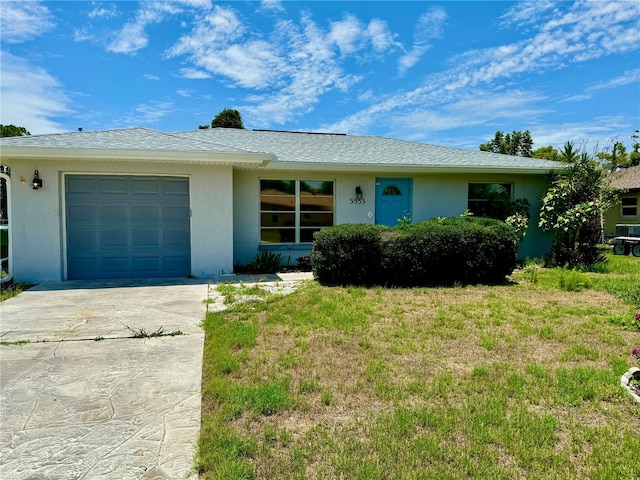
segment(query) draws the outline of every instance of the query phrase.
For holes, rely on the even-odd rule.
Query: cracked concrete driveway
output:
[[[206,280],[173,280],[139,281],[69,282],[42,284],[0,304],[0,341],[5,342],[31,341],[26,344],[0,345],[0,479],[169,479],[194,478],[193,460],[200,423],[200,397],[203,333],[199,326],[207,310],[203,302],[210,293]],[[133,332],[154,332],[161,328],[167,333],[179,330],[185,335],[132,339]]]

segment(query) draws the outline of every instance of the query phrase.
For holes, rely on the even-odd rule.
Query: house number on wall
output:
[[[353,204],[365,204],[366,202],[363,196],[363,193],[360,186],[355,187],[355,192],[356,196],[354,198],[350,198],[350,203]]]

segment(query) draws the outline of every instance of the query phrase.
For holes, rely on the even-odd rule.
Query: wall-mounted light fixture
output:
[[[42,179],[40,179],[38,170],[35,170],[34,173],[33,181],[32,182],[32,186],[34,190],[37,190],[43,187],[43,183]]]
[[[363,198],[363,192],[360,186],[356,186],[355,189],[356,198],[360,199]]]

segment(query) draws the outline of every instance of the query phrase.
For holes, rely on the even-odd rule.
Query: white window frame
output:
[[[307,245],[312,242],[301,242],[301,230],[308,228],[326,228],[326,226],[318,227],[303,227],[301,224],[301,215],[311,212],[305,211],[301,211],[301,195],[300,182],[330,182],[333,184],[332,207],[332,211],[320,211],[312,213],[324,213],[332,215],[332,226],[336,225],[335,218],[336,184],[335,179],[322,179],[302,177],[294,178],[278,177],[280,178],[260,178],[258,184],[259,230],[259,241],[260,245],[273,245],[300,244]],[[277,211],[263,210],[262,207],[261,181],[286,181],[295,183],[295,206],[293,211]],[[262,241],[262,230],[278,230],[289,227],[262,227],[262,214],[269,214],[294,214],[295,224],[292,230],[294,230],[294,242],[266,242]]]

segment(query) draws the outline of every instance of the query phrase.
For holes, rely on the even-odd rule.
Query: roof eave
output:
[[[379,172],[432,173],[482,173],[505,174],[531,174],[546,175],[557,169],[545,167],[484,166],[444,165],[419,165],[397,164],[336,164],[313,162],[284,162],[275,160],[269,162],[263,166],[264,169],[273,170],[296,170],[319,171],[364,172],[372,173]]]
[[[273,155],[260,153],[217,152],[205,151],[145,150],[73,148],[45,147],[21,147],[3,146],[0,151],[0,156],[4,159],[42,159],[73,160],[106,161],[104,160],[132,162],[177,163],[231,165],[259,167],[274,159]]]

